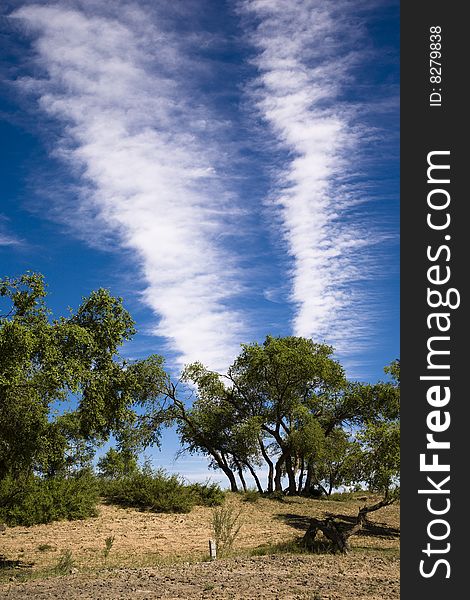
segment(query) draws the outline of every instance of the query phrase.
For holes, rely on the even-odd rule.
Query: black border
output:
[[[469,26],[465,21],[462,3],[430,1],[425,3],[401,2],[401,309],[402,473],[401,524],[401,599],[467,598],[468,590],[467,576],[470,572],[467,541],[470,531],[470,504],[467,500],[470,476],[468,444],[470,440],[469,393],[465,376],[470,367],[466,350],[470,329],[465,313],[468,285],[467,264],[470,254],[466,241],[470,238],[470,222],[466,218],[470,197],[465,185],[470,170],[466,164],[466,134],[468,123],[465,91],[469,69],[466,65]],[[431,408],[425,399],[429,382],[420,381],[420,376],[427,373],[427,341],[430,333],[426,323],[427,314],[431,311],[427,305],[427,270],[430,265],[426,255],[427,246],[443,243],[444,232],[433,231],[426,225],[428,184],[426,176],[428,151],[450,150],[450,185],[446,186],[451,195],[451,225],[445,233],[450,235],[451,259],[447,264],[451,267],[451,286],[459,290],[461,298],[460,308],[451,311],[450,356],[451,398],[448,407],[451,417],[451,426],[440,438],[450,440],[451,447],[445,455],[450,463],[450,490],[451,508],[445,516],[451,527],[449,537],[450,549],[448,553],[433,556],[446,558],[450,565],[450,577],[446,579],[446,569],[442,564],[431,578],[423,578],[419,572],[420,559],[427,559],[427,569],[431,563],[422,551],[429,540],[426,529],[432,517],[426,509],[426,496],[418,494],[418,489],[426,488],[426,474],[419,470],[419,455],[426,451],[426,417]],[[434,86],[442,91],[442,106],[430,106],[429,38],[431,26],[440,26],[442,30],[442,83]],[[437,473],[436,480],[446,475]]]

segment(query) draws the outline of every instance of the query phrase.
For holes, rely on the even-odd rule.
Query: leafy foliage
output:
[[[166,378],[161,357],[151,356],[145,360],[129,363],[119,357],[118,348],[135,334],[134,324],[121,299],[113,297],[105,288],[95,291],[83,300],[77,311],[53,320],[45,304],[46,288],[42,275],[27,273],[15,279],[7,278],[0,280],[0,298],[5,309],[0,316],[0,457],[0,480],[8,474],[16,476],[39,472],[50,474],[62,473],[86,466],[93,454],[93,448],[113,432],[118,433],[137,419],[135,407],[144,402],[158,402],[161,387]],[[55,403],[68,401],[72,396],[76,401],[76,410],[58,418],[51,413]],[[154,426],[152,442],[158,443],[159,428]]]
[[[30,526],[36,524],[47,523],[57,520],[72,520],[83,519],[97,514],[96,507],[98,500],[98,491],[95,479],[91,474],[85,473],[80,476],[67,478],[57,477],[46,479],[34,476],[19,480],[9,476],[0,481],[0,520],[12,526],[17,525]]]
[[[98,460],[97,465],[99,476],[110,479],[117,479],[135,474],[138,470],[138,465],[136,455],[130,450],[123,450],[119,451],[114,448],[110,448],[106,454]]]
[[[220,504],[223,500],[224,494],[216,484],[185,484],[177,475],[168,475],[162,470],[151,471],[148,467],[127,476],[102,483],[102,494],[111,503],[147,511],[167,513],[187,513],[197,504],[201,505],[212,506]]]
[[[183,447],[191,453],[202,453],[210,457],[212,466],[222,470],[229,479],[232,491],[238,491],[237,474],[244,491],[246,487],[244,472],[248,471],[255,480],[259,492],[283,492],[283,478],[288,477],[288,494],[311,493],[317,489],[328,495],[337,486],[358,482],[359,473],[354,463],[359,459],[359,448],[364,454],[367,445],[364,437],[353,440],[348,432],[371,432],[372,428],[394,423],[398,426],[399,404],[399,364],[397,360],[387,369],[394,381],[370,385],[346,380],[342,367],[332,356],[333,348],[308,339],[290,336],[281,338],[267,336],[263,344],[257,343],[242,345],[242,350],[225,376],[212,372],[198,362],[186,367],[184,377],[198,392],[190,408],[176,395],[176,388],[170,389],[167,395],[173,400],[173,413]],[[268,469],[268,481],[264,491],[255,469],[264,463]],[[375,461],[382,457],[375,452]],[[374,460],[369,451],[368,458]]]
[[[75,561],[72,551],[69,549],[62,551],[61,555],[60,555],[54,570],[59,575],[66,575],[70,573],[75,567]]]

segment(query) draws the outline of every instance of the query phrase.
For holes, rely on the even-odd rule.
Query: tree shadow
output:
[[[400,530],[381,522],[373,522],[368,519],[367,518],[361,529],[357,533],[358,536],[375,537],[379,537],[385,539],[394,539],[400,537]],[[352,526],[356,521],[356,515],[347,515],[331,513],[326,513],[326,517],[332,517]]]
[[[0,569],[9,569],[20,566],[21,561],[19,560],[10,560],[5,558],[4,556],[0,555]]]
[[[274,515],[274,518],[285,523],[290,526],[300,531],[306,531],[310,523],[311,517],[307,516],[290,513],[279,513]]]
[[[370,537],[376,537],[384,539],[395,539],[400,537],[400,530],[389,526],[384,523],[378,523],[367,520],[363,527],[358,531],[356,535]],[[311,517],[292,513],[279,513],[275,515],[276,519],[282,521],[288,525],[299,531],[306,532],[310,524]],[[356,516],[331,513],[326,513],[325,516],[337,519],[341,528],[345,530],[350,529],[356,522]]]
[[[14,560],[8,559],[4,556],[0,554],[0,569],[24,568],[31,568],[33,565],[33,563],[27,563],[21,560]]]

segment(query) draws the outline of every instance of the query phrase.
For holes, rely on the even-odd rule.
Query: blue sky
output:
[[[123,297],[140,333],[124,349],[124,356],[138,359],[151,353],[163,354],[175,375],[183,364],[196,360],[222,372],[236,356],[240,343],[263,339],[267,335],[300,335],[333,344],[350,377],[374,382],[383,376],[382,367],[399,355],[399,160],[399,3],[394,1],[246,0],[182,0],[178,2],[63,0],[56,2],[6,2],[1,25],[5,59],[2,71],[2,197],[0,209],[0,258],[2,275],[17,275],[28,269],[44,273],[49,285],[51,307],[59,314],[100,285]],[[157,462],[191,476],[206,476],[205,465],[195,457],[171,467],[176,445],[173,433],[167,432]]]

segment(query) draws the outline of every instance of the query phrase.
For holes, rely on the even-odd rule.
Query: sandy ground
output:
[[[23,599],[48,598],[67,599],[188,598],[292,598],[318,600],[351,598],[390,599],[399,597],[398,584],[399,506],[390,506],[371,515],[371,525],[359,535],[351,538],[352,552],[349,556],[301,555],[246,556],[250,549],[267,544],[275,545],[292,540],[303,534],[311,516],[323,517],[328,514],[354,516],[365,501],[336,502],[291,498],[281,502],[262,498],[255,503],[242,502],[233,496],[228,500],[241,512],[243,525],[235,545],[235,553],[246,555],[206,563],[211,527],[212,509],[199,507],[185,515],[152,514],[103,505],[97,518],[73,522],[61,522],[38,526],[9,528],[0,536],[0,554],[10,561],[19,561],[23,564],[32,563],[31,567],[21,567],[0,586],[0,598]],[[20,582],[27,570],[32,577],[40,577],[57,564],[60,554],[67,550],[71,550],[75,566],[72,575]],[[107,561],[102,554],[108,536],[115,536]]]
[[[76,575],[26,583],[12,583],[0,590],[1,597],[21,600],[69,599],[112,600],[172,598],[176,599],[213,599],[346,600],[357,599],[380,600],[399,599],[399,589],[397,577],[398,559],[374,557],[366,559],[362,554],[339,557],[320,555],[275,555],[259,557],[228,559],[190,565],[141,569],[125,569],[101,574],[93,578],[82,575]]]

